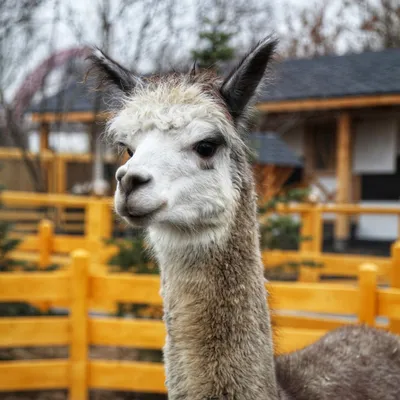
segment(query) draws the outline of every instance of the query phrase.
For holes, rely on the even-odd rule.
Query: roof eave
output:
[[[306,111],[339,109],[360,108],[366,108],[386,106],[400,105],[400,93],[398,94],[388,94],[365,96],[353,96],[329,98],[313,98],[294,100],[270,101],[259,102],[256,107],[261,111],[273,113],[302,112]]]
[[[104,120],[109,118],[110,114],[109,112],[102,112],[96,113],[92,111],[74,111],[70,112],[32,112],[31,117],[33,122],[42,123],[49,123],[63,121],[61,122],[78,123],[90,123],[96,120]]]

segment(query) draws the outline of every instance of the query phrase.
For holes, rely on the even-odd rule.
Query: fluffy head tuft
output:
[[[200,120],[214,125],[216,129],[227,136],[234,134],[233,120],[230,115],[222,98],[218,96],[217,86],[208,80],[204,83],[199,79],[195,80],[187,77],[171,76],[147,82],[143,87],[136,89],[135,96],[124,96],[122,109],[108,122],[107,136],[113,143],[128,139],[139,132],[148,132],[155,129],[164,132],[176,132],[185,128],[196,120]]]

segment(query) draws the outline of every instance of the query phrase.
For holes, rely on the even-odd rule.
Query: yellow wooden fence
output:
[[[27,207],[80,207],[84,209],[83,235],[54,234],[51,227],[45,227],[45,223],[41,223],[37,233],[23,236],[23,242],[19,248],[14,254],[15,258],[31,261],[38,261],[43,266],[48,262],[60,264],[65,264],[69,262],[69,253],[78,247],[89,250],[98,263],[104,263],[114,250],[104,246],[104,238],[109,238],[115,225],[115,218],[112,208],[112,199],[92,197],[5,191],[0,194],[0,200],[5,206],[21,208],[21,216]],[[322,264],[323,268],[315,268],[301,267],[300,281],[318,281],[321,276],[328,275],[338,275],[357,278],[359,265],[363,263],[374,263],[378,268],[378,277],[380,281],[384,281],[400,288],[400,279],[393,281],[392,261],[389,257],[323,253],[322,249],[323,235],[323,217],[325,213],[358,214],[385,214],[400,215],[400,208],[383,208],[354,205],[344,205],[297,204],[278,206],[277,213],[284,213],[299,214],[302,223],[301,234],[312,239],[302,242],[298,251],[284,251],[276,250],[263,253],[263,260],[266,268],[290,261],[303,262],[311,261]],[[261,216],[261,223],[265,217]]]
[[[305,281],[318,281],[321,276],[330,275],[341,275],[345,277],[358,277],[358,266],[363,263],[372,263],[378,266],[378,277],[382,280],[392,284],[393,280],[392,262],[390,258],[377,256],[329,253],[324,253],[322,249],[323,241],[323,228],[324,214],[335,214],[358,215],[366,214],[387,215],[393,215],[398,217],[400,222],[400,207],[386,207],[384,208],[351,204],[304,204],[282,205],[277,206],[277,213],[282,214],[297,214],[301,221],[301,235],[310,239],[302,241],[297,251],[282,251],[278,250],[270,251],[265,254],[264,261],[266,265],[275,265],[289,261],[304,262],[311,261],[322,264],[322,268],[302,268],[301,273],[300,280]],[[265,216],[261,216],[261,222],[265,221]]]
[[[16,235],[24,240],[14,253],[12,257],[27,261],[37,262],[43,267],[48,263],[65,264],[69,262],[69,253],[75,249],[80,248],[90,251],[96,262],[103,262],[109,255],[104,245],[104,239],[111,237],[114,220],[111,198],[102,198],[78,196],[5,191],[0,194],[0,203],[7,207],[21,208],[21,218],[23,218],[25,207],[79,207],[84,209],[84,224],[83,235],[76,235],[54,234],[54,224],[46,220],[42,220],[38,225],[37,234]],[[7,210],[2,212],[6,214]]]
[[[120,346],[142,349],[161,349],[164,343],[165,331],[163,323],[158,320],[107,318],[91,316],[89,312],[90,301],[105,299],[128,303],[160,305],[162,301],[159,294],[160,282],[157,276],[93,273],[90,267],[89,253],[79,249],[73,253],[71,267],[63,271],[35,273],[0,273],[0,301],[66,301],[71,312],[68,317],[0,318],[0,347],[31,346],[69,346],[69,359],[22,361],[5,361],[0,363],[0,391],[14,391],[44,389],[68,389],[70,400],[88,399],[88,389],[123,390],[142,392],[165,393],[163,364],[136,361],[96,360],[89,359],[89,345]],[[274,311],[272,319],[276,330],[274,337],[276,352],[280,353],[298,349],[315,341],[330,329],[350,322],[343,317],[357,316],[359,322],[374,326],[377,316],[385,316],[393,321],[400,321],[400,289],[382,289],[377,286],[377,267],[371,264],[363,264],[360,268],[358,285],[346,285],[315,283],[270,283],[266,286],[270,292],[270,305]],[[290,311],[322,314],[326,317],[317,319],[313,316],[305,318],[284,313]],[[394,262],[400,263],[400,248],[396,249]],[[332,315],[340,318],[332,321]]]

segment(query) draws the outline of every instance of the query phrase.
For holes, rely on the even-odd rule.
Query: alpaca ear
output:
[[[130,71],[115,61],[105,54],[99,49],[95,49],[88,58],[91,63],[91,67],[89,68],[88,75],[93,73],[99,80],[100,85],[120,90],[126,93],[130,93],[137,85],[142,83],[141,79],[137,77]]]
[[[267,68],[268,64],[272,57],[278,41],[270,38],[265,38],[256,45],[243,59],[240,63],[229,75],[222,84],[220,91],[227,105],[230,112],[234,119],[241,117],[249,103],[255,94],[256,90],[262,79]]]

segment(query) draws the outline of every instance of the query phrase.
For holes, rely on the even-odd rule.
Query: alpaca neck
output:
[[[237,213],[223,245],[209,245],[206,249],[189,243],[179,256],[173,255],[173,251],[158,247],[154,236],[152,240],[161,265],[162,284],[167,332],[167,341],[165,349],[165,361],[169,394],[169,399],[209,400],[213,399],[258,400],[277,399],[269,313],[266,303],[266,295],[258,239],[258,226],[256,218],[256,208],[252,186],[243,191]]]

